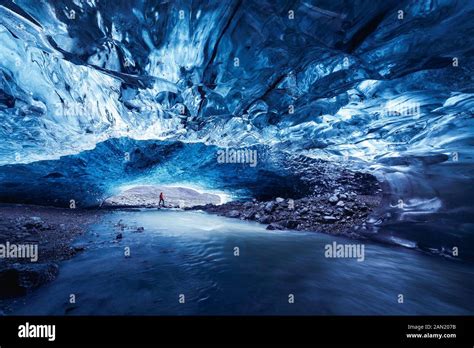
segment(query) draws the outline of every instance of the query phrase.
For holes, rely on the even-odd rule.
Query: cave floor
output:
[[[17,243],[33,241],[31,236],[44,235],[39,245],[50,246],[42,250],[37,264],[29,263],[30,269],[13,264],[24,292],[18,298],[2,300],[2,312],[7,315],[51,315],[192,314],[212,315],[239,314],[336,314],[473,314],[474,308],[466,305],[473,296],[473,269],[466,264],[424,254],[409,249],[318,233],[284,230],[267,230],[265,225],[252,221],[243,221],[197,211],[159,210],[154,209],[94,211],[67,211],[60,209],[26,206],[2,206],[2,232],[4,237],[6,226],[33,226],[34,231],[18,233]],[[360,246],[353,250],[363,251],[363,255],[341,255],[327,252],[332,245]],[[38,265],[57,264],[56,272]],[[400,293],[405,299],[403,305],[397,301]],[[75,294],[76,303],[70,303],[70,294]],[[287,302],[290,294],[297,300],[293,303]],[[185,297],[185,303],[178,302],[181,295]]]

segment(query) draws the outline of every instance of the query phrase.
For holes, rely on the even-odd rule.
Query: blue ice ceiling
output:
[[[457,152],[466,156],[473,143],[472,114],[474,106],[472,73],[474,1],[263,1],[102,1],[1,1],[0,12],[0,164],[25,163],[79,153],[107,139],[126,136],[135,139],[167,139],[227,146],[242,146],[261,143],[291,151],[303,151],[321,156],[348,155],[367,160],[406,153]]]

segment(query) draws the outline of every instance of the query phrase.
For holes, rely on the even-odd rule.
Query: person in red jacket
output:
[[[163,208],[165,205],[165,204],[163,192],[161,192],[159,198],[159,206],[160,206],[162,202],[163,204]]]

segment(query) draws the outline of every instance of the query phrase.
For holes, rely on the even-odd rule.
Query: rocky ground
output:
[[[367,227],[366,220],[376,212],[382,201],[382,190],[381,185],[373,175],[350,170],[338,164],[310,158],[299,156],[286,159],[287,170],[299,175],[310,188],[308,194],[301,198],[283,197],[276,197],[272,200],[260,201],[256,199],[250,200],[234,201],[221,205],[215,205],[209,204],[192,208],[233,218],[256,221],[268,225],[266,229],[291,229],[309,231],[316,231],[356,238],[366,238]]]
[[[98,211],[93,211],[22,205],[6,205],[0,204],[0,245],[4,246],[8,243],[18,245],[38,245],[38,260],[34,262],[27,258],[14,258],[0,257],[0,314],[2,306],[2,299],[20,296],[24,295],[45,283],[55,279],[59,269],[57,263],[73,256],[82,249],[73,247],[73,241],[76,237],[84,232],[87,225],[93,222],[98,215]]]
[[[370,214],[380,204],[380,197],[369,195],[358,195],[353,192],[336,192],[330,195],[312,196],[294,200],[279,197],[271,201],[235,201],[220,205],[208,205],[197,208],[207,212],[234,218],[239,218],[243,220],[253,220],[264,224],[268,224],[267,229],[271,230],[288,229],[322,232],[339,235],[343,235],[354,238],[362,238],[366,228],[365,222]]]

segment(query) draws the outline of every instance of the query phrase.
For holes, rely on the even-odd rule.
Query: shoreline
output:
[[[383,218],[377,214],[377,209],[382,201],[382,197],[377,195],[364,195],[358,196],[351,194],[337,193],[329,196],[307,197],[293,200],[279,197],[270,201],[235,201],[219,205],[209,205],[192,207],[184,210],[201,210],[208,213],[243,220],[255,221],[268,226],[266,230],[291,230],[321,233],[363,240],[368,238],[369,228],[365,222],[371,218],[377,220]]]
[[[26,256],[19,253],[14,255],[16,257],[4,257],[0,258],[0,302],[0,316],[5,306],[4,301],[21,298],[45,284],[54,280],[58,276],[60,262],[71,258],[84,249],[83,247],[75,247],[74,242],[77,237],[85,233],[89,225],[95,222],[102,213],[96,210],[71,209],[43,206],[16,204],[2,204],[0,206],[0,245],[13,245],[22,247],[33,246],[37,249],[36,261],[32,262],[31,258],[17,256]]]
[[[302,156],[289,156],[284,163],[288,171],[299,177],[307,188],[307,192],[295,197],[287,196],[281,197],[275,196],[270,199],[257,199],[227,202],[221,205],[205,205],[192,207],[186,209],[194,210],[198,209],[210,213],[228,217],[254,221],[267,225],[268,230],[280,230],[285,229],[316,232],[348,237],[354,239],[370,239],[370,227],[366,222],[370,219],[379,220],[383,219],[383,212],[381,208],[386,205],[389,188],[386,183],[379,180],[372,174],[367,172],[349,169],[338,164],[319,159],[315,159]]]

